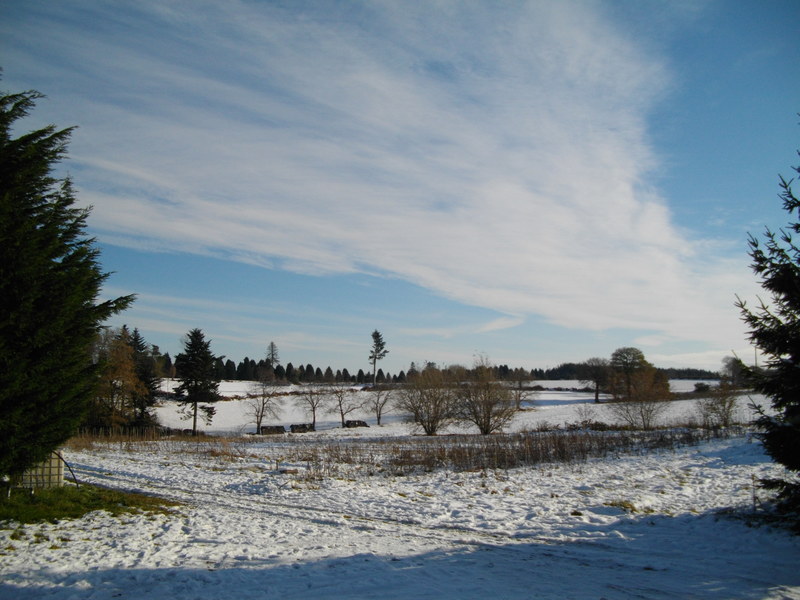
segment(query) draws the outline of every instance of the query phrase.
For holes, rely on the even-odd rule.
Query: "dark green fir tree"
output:
[[[158,421],[153,411],[160,388],[160,379],[157,372],[157,365],[158,353],[144,339],[136,327],[130,335],[130,344],[133,350],[133,354],[136,374],[143,385],[143,392],[137,395],[134,401],[135,416],[132,425],[141,428],[157,426]]]
[[[184,406],[186,418],[192,418],[192,435],[197,435],[197,424],[198,414],[202,412],[202,418],[206,424],[210,424],[215,413],[214,403],[220,399],[218,391],[219,379],[216,367],[216,358],[210,350],[210,340],[206,340],[202,330],[195,328],[188,333],[184,341],[184,352],[178,355],[175,360],[176,373],[180,383],[175,391],[179,400]]]
[[[373,331],[372,336],[373,343],[369,355],[369,360],[371,363],[373,368],[372,379],[372,384],[376,383],[377,362],[383,359],[389,352],[386,348],[386,344],[380,332],[377,329]]]
[[[764,234],[763,243],[751,235],[749,242],[752,269],[759,278],[761,285],[770,297],[752,310],[740,299],[737,304],[749,329],[749,338],[767,360],[761,368],[747,368],[747,375],[753,388],[770,399],[772,411],[762,411],[757,423],[761,429],[760,438],[768,454],[787,469],[787,477],[761,482],[768,488],[777,490],[780,508],[800,515],[800,405],[800,250],[793,236],[800,234],[800,202],[792,191],[792,180],[780,177],[780,196],[784,209],[792,216],[789,225],[778,233],[768,230]]]
[[[92,399],[100,366],[92,361],[91,350],[102,323],[134,301],[132,295],[99,302],[102,285],[109,275],[102,271],[94,240],[84,235],[89,208],[78,208],[70,178],[58,179],[54,174],[55,165],[64,157],[72,129],[57,130],[53,125],[15,137],[11,136],[15,122],[27,116],[43,95],[30,91],[0,95],[0,477],[14,480],[27,469],[45,459],[74,433]]]

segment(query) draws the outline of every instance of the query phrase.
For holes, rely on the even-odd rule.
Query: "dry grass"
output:
[[[241,436],[232,437],[198,436],[179,434],[164,436],[156,430],[146,430],[144,431],[108,432],[82,432],[70,439],[65,445],[67,450],[84,451],[102,448],[111,448],[133,453],[150,451],[156,443],[160,450],[178,454],[198,454],[231,460],[254,456],[250,450],[253,444],[259,440],[253,437]]]
[[[320,477],[338,475],[342,466],[354,467],[367,474],[386,472],[399,475],[422,471],[430,472],[439,469],[462,471],[497,470],[548,463],[575,463],[597,458],[622,454],[674,449],[681,446],[693,445],[712,438],[729,437],[744,434],[743,428],[711,429],[674,428],[652,431],[627,431],[552,430],[487,436],[465,435],[430,437],[414,437],[379,440],[305,442],[301,445],[287,446],[287,459],[307,463],[307,469]]]
[[[219,461],[264,460],[267,454],[280,456],[277,462],[304,466],[302,478],[311,481],[340,476],[353,471],[368,475],[384,473],[399,475],[445,469],[456,471],[498,470],[549,463],[576,463],[607,456],[665,450],[696,444],[709,439],[743,435],[746,430],[742,427],[720,428],[674,427],[648,431],[611,430],[605,425],[592,428],[590,423],[563,428],[541,425],[537,430],[513,434],[424,436],[352,440],[335,440],[318,437],[285,437],[275,440],[252,436],[230,437],[200,436],[155,437],[148,434],[78,435],[67,444],[67,449],[84,450],[107,448],[129,452],[151,452],[157,444],[158,451],[176,455],[204,455]]]

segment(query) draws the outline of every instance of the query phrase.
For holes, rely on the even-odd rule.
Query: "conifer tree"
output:
[[[132,295],[99,302],[101,287],[109,275],[102,272],[95,241],[84,234],[90,209],[76,208],[74,192],[70,178],[59,179],[54,176],[55,165],[65,156],[72,129],[57,130],[53,125],[13,138],[14,123],[28,115],[42,95],[33,91],[20,93],[0,95],[0,475],[15,479],[27,469],[45,459],[74,433],[91,401],[101,366],[93,362],[91,354],[92,345],[103,322],[124,309],[133,301]]]
[[[778,234],[766,229],[763,244],[751,235],[749,241],[752,271],[760,278],[760,284],[771,295],[768,301],[761,301],[753,311],[740,299],[736,300],[743,319],[750,329],[748,338],[768,360],[763,368],[747,368],[746,374],[755,390],[770,398],[774,414],[763,412],[757,422],[762,431],[760,438],[768,454],[777,462],[785,466],[789,474],[785,479],[763,481],[766,487],[777,490],[782,508],[800,513],[800,247],[792,236],[800,233],[800,202],[793,192],[791,186],[793,180],[780,177],[780,196],[784,208],[794,220]],[[800,167],[795,167],[795,171],[800,173]]]
[[[138,427],[145,427],[157,425],[158,421],[152,412],[160,386],[160,380],[157,373],[157,353],[153,347],[149,346],[136,327],[130,335],[130,344],[132,348],[136,374],[143,386],[142,392],[134,398],[134,404],[135,418],[131,424]]]
[[[267,347],[266,359],[270,365],[274,370],[280,363],[279,352],[276,344],[272,340]]]
[[[173,362],[168,352],[161,357],[161,361],[160,370],[163,377],[170,378],[174,378],[174,367]]]
[[[231,380],[236,380],[237,371],[236,370],[236,365],[231,359],[227,359],[225,363],[225,379],[230,381]]]
[[[376,369],[377,361],[381,360],[388,354],[388,350],[385,349],[386,344],[380,332],[377,329],[373,331],[372,336],[373,344],[369,355],[369,359],[373,366],[372,383],[376,383]]]
[[[186,418],[192,418],[192,435],[197,435],[197,423],[198,413],[202,412],[205,423],[210,424],[215,413],[214,403],[220,399],[218,391],[219,381],[216,368],[216,358],[210,350],[210,340],[206,341],[202,330],[195,328],[190,331],[184,341],[184,352],[178,355],[175,362],[177,376],[181,382],[175,390],[180,402],[184,405]]]

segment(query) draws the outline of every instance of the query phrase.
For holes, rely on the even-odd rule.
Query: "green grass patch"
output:
[[[171,507],[179,505],[179,503],[156,497],[82,484],[78,487],[69,485],[57,488],[38,490],[32,495],[29,490],[13,489],[9,499],[4,491],[0,497],[0,528],[13,528],[11,523],[56,522],[63,519],[75,519],[95,510],[103,510],[115,515],[140,512],[153,512],[168,513]]]

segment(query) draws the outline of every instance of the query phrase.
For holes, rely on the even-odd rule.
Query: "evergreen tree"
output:
[[[214,362],[215,374],[216,378],[221,381],[225,379],[226,372],[224,360],[224,357],[216,357]]]
[[[225,363],[225,379],[230,381],[237,380],[237,375],[236,364],[229,358]]]
[[[386,345],[381,333],[377,329],[373,331],[372,336],[373,343],[369,355],[369,359],[373,367],[372,382],[374,384],[376,380],[376,370],[377,361],[382,360],[387,355],[389,351],[385,349]]]
[[[765,487],[778,490],[782,508],[800,513],[800,248],[791,236],[800,233],[800,203],[791,188],[792,181],[780,177],[782,207],[796,220],[778,234],[766,229],[763,246],[753,235],[749,240],[752,271],[760,278],[760,284],[770,295],[770,303],[762,302],[751,311],[742,300],[737,300],[743,319],[750,328],[749,338],[767,359],[766,369],[748,368],[746,374],[755,390],[770,398],[775,415],[768,415],[763,412],[757,422],[762,431],[760,438],[768,454],[785,467],[791,475],[784,479],[763,481]],[[795,171],[800,173],[800,167],[795,167]]]
[[[280,363],[278,348],[272,340],[267,347],[266,359],[269,364],[275,369]]]
[[[272,366],[269,361],[265,360],[261,360],[258,364],[256,371],[257,382],[274,382],[276,378],[275,370]]]
[[[28,115],[41,95],[35,91],[0,95],[0,475],[15,479],[30,467],[42,461],[75,432],[91,400],[101,365],[93,363],[90,351],[101,324],[111,316],[125,309],[133,300],[132,295],[98,303],[102,285],[109,275],[102,272],[95,241],[84,236],[89,209],[75,208],[75,197],[70,179],[56,179],[53,174],[54,166],[65,156],[71,129],[58,130],[52,125],[12,139],[14,122]]]
[[[142,392],[136,395],[133,400],[134,418],[130,424],[136,427],[150,427],[158,424],[157,418],[152,412],[160,387],[160,382],[157,372],[156,350],[148,345],[136,327],[135,327],[130,336],[130,345],[132,349],[136,375],[142,384]]]
[[[167,378],[173,378],[175,375],[173,362],[168,352],[163,355],[163,357],[161,362],[162,366],[162,375]]]
[[[202,412],[205,423],[210,424],[216,411],[213,403],[219,400],[218,387],[219,383],[215,366],[216,358],[210,350],[210,340],[206,341],[203,333],[200,329],[196,328],[190,331],[184,341],[184,352],[175,357],[177,376],[181,382],[175,391],[178,398],[185,408],[184,416],[192,419],[192,435],[197,435],[197,422],[198,412]]]
[[[246,381],[256,381],[256,371],[257,365],[255,361],[246,357],[237,365],[236,379]]]

